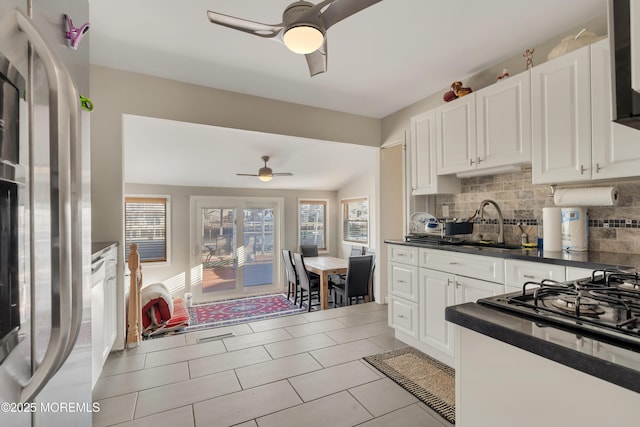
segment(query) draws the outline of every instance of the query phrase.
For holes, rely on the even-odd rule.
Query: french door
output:
[[[266,198],[245,198],[193,196],[191,200],[192,236],[192,246],[191,291],[196,302],[210,301],[249,295],[280,291],[283,289],[280,279],[280,252],[282,199]]]

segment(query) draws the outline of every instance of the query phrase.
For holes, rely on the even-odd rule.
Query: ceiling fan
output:
[[[274,176],[293,176],[293,174],[288,172],[280,173],[273,173],[272,169],[267,166],[267,163],[271,157],[267,156],[263,156],[261,157],[264,162],[264,167],[262,167],[258,170],[258,174],[248,174],[238,173],[235,175],[242,176],[256,176],[260,181],[267,182],[271,181]]]
[[[326,32],[330,27],[344,19],[364,9],[377,3],[382,0],[325,0],[317,4],[304,1],[297,1],[287,6],[283,13],[282,23],[276,24],[264,24],[211,11],[207,11],[208,19],[213,23],[280,42],[284,43],[291,51],[301,54],[305,54],[311,77],[327,71],[327,49]]]

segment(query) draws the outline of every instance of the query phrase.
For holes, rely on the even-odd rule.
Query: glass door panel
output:
[[[217,292],[228,292],[236,289],[238,276],[237,272],[236,241],[237,237],[236,222],[236,208],[212,208],[201,208],[202,222],[202,293]]]
[[[244,256],[243,271],[243,284],[244,288],[254,287],[264,285],[271,285],[273,282],[274,250],[274,211],[270,208],[244,208],[243,221],[242,227],[243,233],[243,252]]]

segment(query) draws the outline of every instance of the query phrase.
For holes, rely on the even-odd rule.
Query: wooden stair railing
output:
[[[130,253],[128,259],[128,265],[130,272],[130,285],[128,315],[127,344],[127,348],[138,346],[141,341],[141,298],[142,276],[142,272],[137,244],[130,244]]]

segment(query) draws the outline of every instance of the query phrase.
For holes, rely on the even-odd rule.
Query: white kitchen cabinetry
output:
[[[92,323],[91,328],[92,338],[92,388],[96,383],[102,371],[102,368],[113,346],[117,332],[116,280],[117,246],[113,244],[97,256],[92,257],[92,282],[91,299]]]
[[[388,324],[397,331],[408,337],[416,339],[418,338],[418,304],[393,295],[393,294],[389,296],[388,307]]]
[[[444,105],[436,109],[436,131],[438,154],[437,174],[450,174],[527,163],[531,162],[531,135],[530,72],[526,71]]]
[[[590,94],[590,59],[589,46],[574,51],[535,67],[531,71],[532,133],[533,156],[532,161],[532,180],[534,184],[586,180],[585,173],[591,165],[591,117]]]
[[[608,179],[635,176],[640,175],[640,131],[636,129],[613,122],[612,93],[610,44],[607,38],[591,45],[591,99],[592,121],[592,159],[589,177],[593,179]]]
[[[531,79],[530,70],[521,73],[495,83],[476,92],[477,132],[477,157],[474,166],[478,169],[484,169],[526,163],[531,163]]]
[[[584,278],[591,277],[593,269],[589,269],[576,267],[566,267],[566,275],[565,280],[569,281],[572,280],[582,279]]]
[[[455,276],[452,274],[428,269],[424,268],[420,268],[419,278],[420,282],[420,302],[419,323],[420,341],[424,343],[428,346],[441,352],[450,358],[454,356],[454,342],[453,329],[445,319],[445,308],[455,304]]]
[[[540,282],[545,279],[549,279],[561,282],[565,280],[565,267],[560,265],[532,262],[519,260],[507,259],[505,263],[506,278],[505,283],[507,292],[522,291],[523,285],[527,282]]]
[[[532,69],[532,101],[533,137],[534,145],[532,167],[532,179],[534,184],[571,182],[640,176],[640,131],[612,122],[613,113],[611,75],[611,62],[609,40],[604,39]]]
[[[437,173],[441,175],[452,174],[475,168],[477,158],[476,135],[476,100],[475,92],[436,108],[437,167]]]
[[[388,250],[389,265],[388,270],[388,280],[390,293],[388,304],[388,324],[399,333],[409,338],[418,339],[418,247],[395,245],[389,245]]]
[[[458,193],[461,191],[460,180],[453,176],[437,176],[436,153],[436,135],[435,110],[431,110],[411,118],[411,149],[410,153],[412,161],[411,164],[412,195],[419,195],[445,193]]]
[[[453,366],[454,361],[453,328],[445,319],[445,308],[451,305],[478,300],[477,299],[504,293],[504,260],[482,256],[398,245],[389,245],[389,281],[390,285],[389,308],[389,325],[394,328],[398,339],[421,350],[444,363]]]

